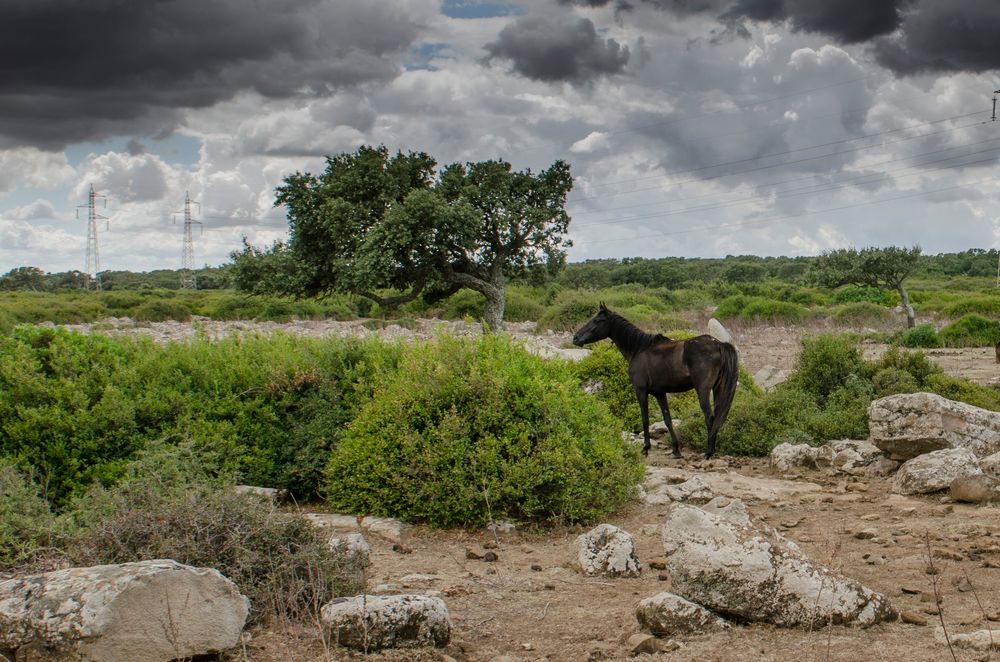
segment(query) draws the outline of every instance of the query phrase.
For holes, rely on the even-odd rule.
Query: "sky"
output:
[[[100,268],[139,271],[181,267],[184,195],[193,198],[195,263],[216,266],[247,241],[263,248],[288,236],[284,209],[274,206],[275,189],[291,172],[322,172],[325,157],[369,144],[430,153],[440,164],[497,159],[538,172],[561,158],[573,168],[569,260],[639,256],[811,255],[843,247],[920,245],[926,254],[1000,246],[999,124],[992,121],[993,91],[1000,88],[1000,3],[975,0],[231,0],[5,0],[0,28],[0,273],[28,264],[52,272],[85,268],[89,187],[98,193]]]

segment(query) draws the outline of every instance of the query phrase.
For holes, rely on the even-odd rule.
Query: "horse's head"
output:
[[[581,346],[604,339],[609,337],[612,314],[610,310],[602,302],[597,313],[575,333],[572,340],[575,345]]]

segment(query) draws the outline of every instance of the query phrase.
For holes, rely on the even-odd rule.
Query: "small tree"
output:
[[[30,266],[22,266],[12,269],[0,277],[0,290],[6,290],[10,291],[17,290],[42,291],[46,290],[45,272],[36,267]]]
[[[420,296],[431,301],[466,287],[482,294],[486,301],[483,323],[492,331],[502,328],[506,279],[537,267],[556,270],[564,264],[569,220],[564,204],[572,183],[568,165],[560,160],[535,176],[530,170],[515,172],[509,163],[496,161],[449,165],[437,173],[434,160],[425,153],[389,154],[385,147],[365,147],[327,159],[326,171],[319,176],[298,173],[288,176],[277,190],[276,204],[287,207],[290,227],[289,241],[264,252],[248,245],[234,256],[237,287],[251,292],[278,291],[286,294],[313,296],[335,291],[353,293],[391,307]]]
[[[812,281],[828,287],[836,287],[847,284],[866,285],[880,289],[894,289],[899,293],[902,307],[907,317],[907,326],[912,329],[915,325],[915,316],[904,282],[917,266],[921,251],[919,245],[911,248],[892,247],[882,248],[869,247],[861,250],[853,249],[842,249],[826,252],[818,258],[811,270]]]

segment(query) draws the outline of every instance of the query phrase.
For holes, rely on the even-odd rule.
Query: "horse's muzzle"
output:
[[[572,339],[573,344],[579,347],[583,347],[586,343],[581,340],[577,335],[574,335]]]

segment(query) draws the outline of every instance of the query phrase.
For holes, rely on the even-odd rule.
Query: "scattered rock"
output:
[[[233,583],[214,569],[189,567],[172,560],[152,560],[123,564],[72,568],[0,581],[0,651],[14,650],[17,660],[71,659],[107,662],[164,661],[216,653],[237,645],[251,605]]]
[[[816,469],[830,466],[833,456],[832,448],[824,447],[814,447],[807,444],[797,444],[781,443],[771,450],[769,466],[772,471],[782,473],[798,468]]]
[[[323,624],[331,629],[331,639],[339,645],[358,650],[378,650],[388,648],[426,646],[446,646],[450,640],[451,628],[448,611],[444,601],[439,598],[419,595],[396,595],[390,596],[360,595],[352,598],[338,598],[322,607],[321,618]]]
[[[707,324],[707,333],[722,342],[733,344],[734,342],[732,336],[720,321],[712,317]]]
[[[432,574],[418,573],[410,573],[398,579],[405,589],[415,585],[419,585],[431,583],[438,580],[438,576]]]
[[[869,540],[878,537],[878,530],[872,527],[869,527],[856,532],[855,531],[854,537],[861,540]]]
[[[483,561],[492,563],[498,561],[498,554],[494,551],[491,550],[486,552],[483,556]]]
[[[669,592],[663,592],[641,601],[636,608],[636,618],[641,626],[658,636],[663,636],[729,629],[730,625],[713,613],[701,606]]]
[[[977,459],[973,452],[966,448],[950,448],[925,453],[903,463],[896,474],[893,483],[893,491],[899,494],[925,494],[947,489],[957,477],[982,474]]]
[[[393,518],[373,517],[363,517],[360,522],[362,530],[371,535],[378,536],[398,545],[403,546],[404,539],[409,530],[409,525]]]
[[[900,617],[902,622],[920,626],[926,626],[928,622],[926,616],[919,612],[911,610],[901,612]]]
[[[1000,412],[994,412],[951,400],[929,393],[897,394],[873,401],[869,409],[870,441],[893,459],[907,460],[929,452],[943,449],[966,448],[977,457],[984,457],[1000,451]]]
[[[369,565],[370,553],[370,546],[361,533],[351,533],[344,535],[333,535],[328,541],[328,547],[333,551],[342,551],[349,562],[360,567],[366,567]]]
[[[666,570],[666,564],[664,561],[654,560],[648,564],[651,569],[660,570]]]
[[[283,489],[270,488],[245,485],[237,485],[232,489],[239,494],[250,494],[261,497],[270,502],[276,504],[285,500],[288,495],[288,491]]]
[[[655,654],[660,652],[660,643],[655,636],[644,633],[637,633],[630,636],[626,642],[626,646],[630,654],[634,656],[645,654]]]
[[[995,478],[1000,479],[1000,452],[997,452],[980,459],[980,467],[983,472]]]
[[[959,648],[969,649],[982,651],[995,650],[1000,650],[1000,633],[987,630],[980,630],[969,633],[956,633],[950,632],[948,637],[945,636],[943,631],[939,626],[935,632],[935,640],[942,645],[948,645],[949,641],[952,646]]]
[[[610,524],[601,524],[589,532],[578,537],[577,541],[579,549],[578,558],[584,574],[591,576],[598,575],[636,577],[640,575],[639,562],[635,555],[634,542],[632,536],[623,530]]]
[[[543,570],[543,567],[539,564],[533,564],[529,567],[532,571],[539,572]]]
[[[516,531],[516,526],[511,522],[507,520],[503,520],[499,521],[493,521],[489,522],[486,528],[488,533],[492,535],[501,534],[509,534]]]
[[[473,560],[482,560],[484,556],[469,548],[467,548],[465,553],[466,555],[466,559]]]
[[[671,485],[666,485],[661,488],[661,493],[667,497],[672,501],[677,501],[693,503],[706,503],[715,497],[712,491],[705,481],[700,476],[695,476],[682,483]]]
[[[1000,480],[988,474],[960,476],[952,481],[949,488],[949,493],[952,500],[960,502],[973,503],[985,503],[1000,500]]]
[[[814,622],[855,623],[866,625],[896,618],[896,613],[886,597],[820,566],[813,565],[795,544],[767,525],[752,521],[742,501],[718,498],[701,508],[679,503],[671,506],[662,532],[673,592],[719,613],[743,620],[769,622],[784,626],[807,625]]]

